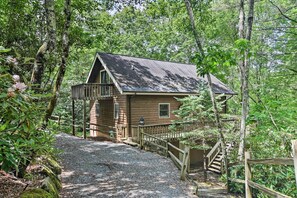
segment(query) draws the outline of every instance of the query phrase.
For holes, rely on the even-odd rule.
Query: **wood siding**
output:
[[[146,126],[148,124],[157,124],[170,123],[172,119],[173,120],[177,120],[176,116],[171,112],[179,108],[180,104],[173,96],[140,96],[136,95],[131,97],[131,124],[134,125],[138,125],[140,117],[144,117],[145,122]],[[159,103],[169,103],[170,105],[170,117],[168,118],[159,118]]]

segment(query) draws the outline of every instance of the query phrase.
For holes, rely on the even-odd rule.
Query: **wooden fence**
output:
[[[175,146],[166,140],[163,139],[155,136],[156,135],[149,134],[144,132],[143,128],[140,128],[140,140],[139,138],[140,144],[140,148],[143,149],[145,145],[149,145],[154,146],[159,149],[160,149],[162,154],[168,157],[169,156],[180,170],[180,178],[181,180],[185,180],[188,167],[188,164],[190,152],[190,149],[187,145],[184,150],[181,149]],[[181,160],[172,153],[169,148],[172,148],[178,151],[182,156],[182,160]]]
[[[231,172],[227,171],[228,185],[228,190],[229,188],[229,182],[233,182],[243,184],[245,185],[245,197],[248,198],[252,198],[252,189],[256,189],[265,194],[269,195],[273,197],[282,198],[287,198],[291,197],[276,191],[265,186],[252,181],[252,174],[253,176],[252,169],[251,170],[252,165],[287,165],[294,166],[296,182],[296,189],[297,187],[297,140],[293,140],[292,142],[293,158],[284,158],[262,159],[252,159],[251,157],[251,153],[249,152],[245,152],[245,159],[244,163],[245,171],[245,180],[238,179],[230,177],[230,173]],[[239,165],[239,163],[234,163],[228,165],[229,168],[235,165]]]

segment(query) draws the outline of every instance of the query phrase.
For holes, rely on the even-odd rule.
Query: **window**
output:
[[[159,117],[162,118],[169,118],[170,116],[170,104],[168,103],[159,103]]]
[[[110,79],[106,71],[105,70],[101,70],[103,71],[100,71],[100,83],[102,84],[108,84],[110,83]],[[104,96],[109,96],[111,91],[110,92],[110,87],[107,85],[105,86],[101,86],[101,95]]]
[[[95,109],[96,117],[99,117],[100,113],[100,104],[97,100],[95,104]]]
[[[114,119],[118,119],[119,117],[119,104],[118,103],[114,103]]]

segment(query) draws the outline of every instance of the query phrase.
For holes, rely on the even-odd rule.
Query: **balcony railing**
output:
[[[93,83],[89,83],[87,84],[83,84],[75,85],[71,87],[72,99],[75,100],[95,100],[99,99],[108,98],[112,97],[114,94],[114,88],[113,84],[105,84]]]

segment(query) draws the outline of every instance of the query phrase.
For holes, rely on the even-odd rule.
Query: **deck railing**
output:
[[[114,94],[113,84],[109,84],[91,83],[86,83],[88,84],[83,84],[75,85],[71,87],[72,99],[75,100],[94,100],[99,99],[112,97]]]

